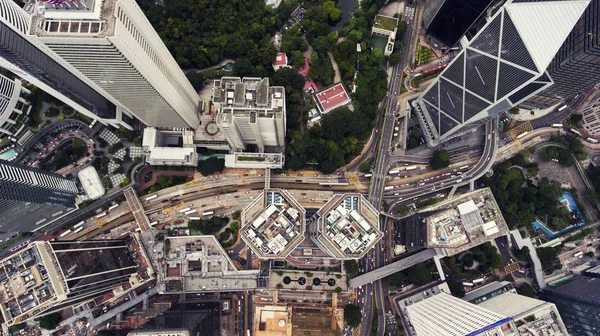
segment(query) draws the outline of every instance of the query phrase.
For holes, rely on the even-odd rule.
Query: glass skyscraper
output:
[[[596,278],[587,276],[578,276],[559,283],[554,286],[549,286],[542,291],[541,298],[556,305],[571,336],[596,336],[600,334],[600,278]]]
[[[588,5],[589,0],[565,1],[508,2],[496,13],[470,42],[468,46],[458,54],[442,73],[413,104],[417,111],[430,145],[434,145],[456,135],[467,126],[482,122],[505,111],[534,94],[552,85],[552,79],[546,74],[546,69]]]
[[[0,231],[33,231],[40,226],[48,223],[75,208],[75,198],[78,192],[75,182],[69,180],[58,174],[48,172],[16,163],[0,160]]]

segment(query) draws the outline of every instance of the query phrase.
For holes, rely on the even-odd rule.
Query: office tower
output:
[[[456,45],[460,39],[475,22],[480,18],[487,8],[492,2],[492,0],[436,0],[434,1],[427,1],[423,13],[423,21],[427,34],[433,38],[435,42],[438,42],[445,46],[450,48]]]
[[[29,113],[32,107],[26,97],[31,93],[27,88],[23,87],[20,79],[12,77],[10,78],[0,73],[0,140],[7,138],[12,141],[17,141],[21,134],[25,128]]]
[[[58,4],[38,2],[33,10],[30,34],[47,46],[106,92],[136,118],[148,126],[163,127],[196,128],[198,123],[198,95],[160,38],[135,1],[121,0],[80,0],[62,2]]]
[[[131,255],[128,240],[101,240],[99,241],[37,241],[30,244],[24,249],[14,253],[0,261],[0,310],[6,325],[10,326],[79,304],[103,295],[123,285],[134,282],[137,275],[137,266]]]
[[[335,259],[360,259],[384,236],[379,229],[379,213],[362,195],[353,193],[334,195],[311,219],[309,226],[310,237],[319,248]]]
[[[570,276],[556,281],[542,290],[541,298],[556,305],[567,327],[567,329],[572,336],[594,336],[600,334],[600,278],[585,276]]]
[[[600,19],[600,0],[591,0],[589,5],[565,41],[548,67],[547,71],[554,82],[552,86],[535,95],[521,104],[525,107],[531,107],[546,108],[558,104],[565,100],[580,98],[600,81]]]
[[[31,27],[31,16],[12,0],[0,0],[0,67],[7,69],[82,113],[105,122],[115,125],[121,124],[120,111],[110,98],[78,71],[35,38],[28,35]]]
[[[438,336],[442,335],[449,336],[482,335],[506,335],[502,332],[511,326],[511,319],[460,299],[452,296],[441,291],[439,294],[430,295],[422,300],[406,306],[407,319],[414,330],[416,336]]]
[[[539,91],[551,85],[552,81],[545,72],[552,59],[588,5],[589,0],[511,2],[504,5],[488,22],[470,42],[468,46],[460,52],[438,77],[413,104],[417,111],[429,144],[432,146],[458,134],[467,127],[471,127],[503,112]]]
[[[521,335],[544,335],[569,336],[566,327],[555,305],[551,303],[518,294],[510,282],[505,281],[500,283],[496,281],[469,292],[462,299],[501,315],[510,317],[515,321],[516,327]]]
[[[263,193],[245,208],[241,215],[241,237],[259,258],[270,259],[284,259],[304,240],[305,224],[305,209],[286,190],[276,189],[265,189]]]
[[[579,106],[577,112],[581,114],[582,118],[582,127],[585,131],[590,137],[598,139],[600,136],[600,83],[591,89]]]
[[[32,231],[55,220],[75,208],[75,199],[78,192],[76,184],[60,175],[33,168],[27,166],[6,161],[0,159],[0,231]]]
[[[219,129],[225,136],[232,151],[240,151],[248,149],[250,145],[255,146],[257,152],[264,152],[266,147],[272,147],[280,149],[285,146],[286,124],[285,89],[281,87],[269,87],[269,78],[254,78],[224,77],[214,81],[213,101],[216,111],[216,123]]]

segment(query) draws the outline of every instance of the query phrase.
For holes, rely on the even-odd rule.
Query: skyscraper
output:
[[[589,0],[560,1],[509,2],[498,11],[470,42],[468,46],[456,56],[450,64],[413,104],[416,108],[426,136],[430,145],[434,145],[456,135],[468,125],[482,122],[505,111],[541,90],[550,86],[552,82],[545,71],[559,49],[588,5]]]
[[[570,276],[563,279],[559,279],[542,291],[541,298],[556,305],[567,327],[567,329],[572,336],[594,336],[600,334],[600,278],[585,276]]]
[[[18,251],[0,261],[0,309],[5,325],[12,325],[73,306],[103,295],[128,282],[134,282],[137,274],[137,265],[132,257],[126,240],[102,240],[100,241],[37,241],[30,244],[23,250]]]
[[[449,336],[482,335],[503,335],[502,330],[507,328],[511,321],[511,317],[506,317],[465,301],[443,292],[439,292],[413,304],[406,306],[406,310],[409,322],[413,326],[416,336],[438,336],[442,335]]]
[[[115,104],[115,101],[111,99],[83,75],[36,39],[28,35],[31,24],[31,16],[12,0],[0,0],[0,67],[6,68],[20,77],[33,84],[81,112],[91,117],[99,119],[107,123],[118,124],[122,122],[118,115],[120,111]]]
[[[435,40],[441,43],[447,47],[452,47],[457,44],[459,40],[467,31],[481,16],[492,2],[492,0],[436,0],[434,1],[427,1],[423,13],[423,23],[428,34]]]
[[[34,38],[43,43],[81,73],[116,100],[124,108],[123,113],[130,113],[147,126],[196,128],[198,124],[197,108],[199,100],[198,95],[136,2],[128,0],[78,0],[55,4],[39,2],[32,9],[32,22],[29,33]]]
[[[554,82],[552,86],[531,97],[521,104],[525,107],[535,107],[546,108],[577,96],[582,96],[600,81],[600,19],[600,0],[591,0],[587,8],[565,41],[548,67],[547,71]]]
[[[0,159],[0,231],[33,231],[40,226],[46,224],[60,217],[75,208],[75,198],[78,192],[76,184],[60,175],[33,168],[27,166],[6,161]]]

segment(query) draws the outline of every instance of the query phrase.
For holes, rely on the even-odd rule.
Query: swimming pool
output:
[[[0,158],[1,160],[5,160],[10,161],[10,159],[17,155],[16,151],[14,149],[10,149],[10,150],[4,153],[0,154]]]
[[[570,231],[576,228],[583,226],[587,224],[584,219],[570,191],[565,191],[562,196],[560,196],[558,200],[561,202],[565,200],[567,201],[567,207],[572,211],[576,213],[581,220],[577,223],[572,225],[559,232],[553,232],[541,222],[537,221],[532,222],[531,224],[534,229],[538,229],[542,231],[551,239],[561,235]]]

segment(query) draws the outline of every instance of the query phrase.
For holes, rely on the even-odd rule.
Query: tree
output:
[[[472,267],[474,263],[473,260],[473,255],[469,253],[464,256],[463,256],[461,260],[463,265],[467,268],[468,268]]]
[[[304,55],[301,51],[297,50],[293,51],[292,51],[291,55],[292,61],[292,65],[301,68],[305,65],[305,59]]]
[[[390,64],[394,65],[398,64],[401,60],[401,58],[402,54],[399,52],[393,52],[389,57],[388,61],[389,61]]]
[[[408,280],[414,285],[419,286],[426,284],[432,280],[432,276],[431,272],[424,263],[420,263],[411,267],[406,271]]]
[[[515,107],[513,107],[509,109],[509,113],[514,114],[518,114],[519,112],[519,108]]]
[[[359,271],[359,266],[357,261],[355,260],[345,260],[344,263],[344,267],[348,275],[352,276],[356,275]]]
[[[372,166],[370,161],[366,161],[362,163],[361,164],[359,167],[360,172],[364,173],[368,173],[372,170],[371,169]]]
[[[403,284],[406,279],[406,278],[402,272],[397,272],[387,276],[384,280],[390,285],[396,287],[402,287]]]
[[[450,162],[449,159],[449,155],[447,151],[445,150],[436,150],[431,157],[429,162],[432,169],[436,170],[446,168],[448,167]]]
[[[322,5],[323,10],[327,15],[332,22],[336,22],[340,20],[342,15],[342,11],[338,8],[337,7],[334,1],[325,1]]]
[[[580,126],[580,124],[583,119],[583,118],[581,114],[571,114],[570,117],[570,119],[575,125]]]
[[[201,161],[198,163],[197,170],[204,176],[208,176],[217,172],[220,172],[225,168],[224,159],[220,159],[215,157],[211,157],[211,158]]]
[[[350,304],[345,307],[344,308],[344,318],[347,324],[352,327],[355,327],[359,326],[362,320],[362,312],[360,307],[354,304]]]
[[[196,91],[201,91],[203,88],[205,79],[203,74],[199,72],[193,71],[189,71],[186,75],[187,78],[190,82]]]
[[[558,254],[556,248],[548,247],[538,247],[540,248],[536,248],[536,251],[541,263],[544,268],[552,266],[556,260]]]
[[[48,330],[52,330],[56,328],[62,320],[61,314],[57,312],[58,313],[54,313],[46,315],[36,320],[38,321],[41,328]]]
[[[522,283],[517,289],[518,294],[526,296],[533,298],[535,298],[535,291],[532,286],[527,283]]]

